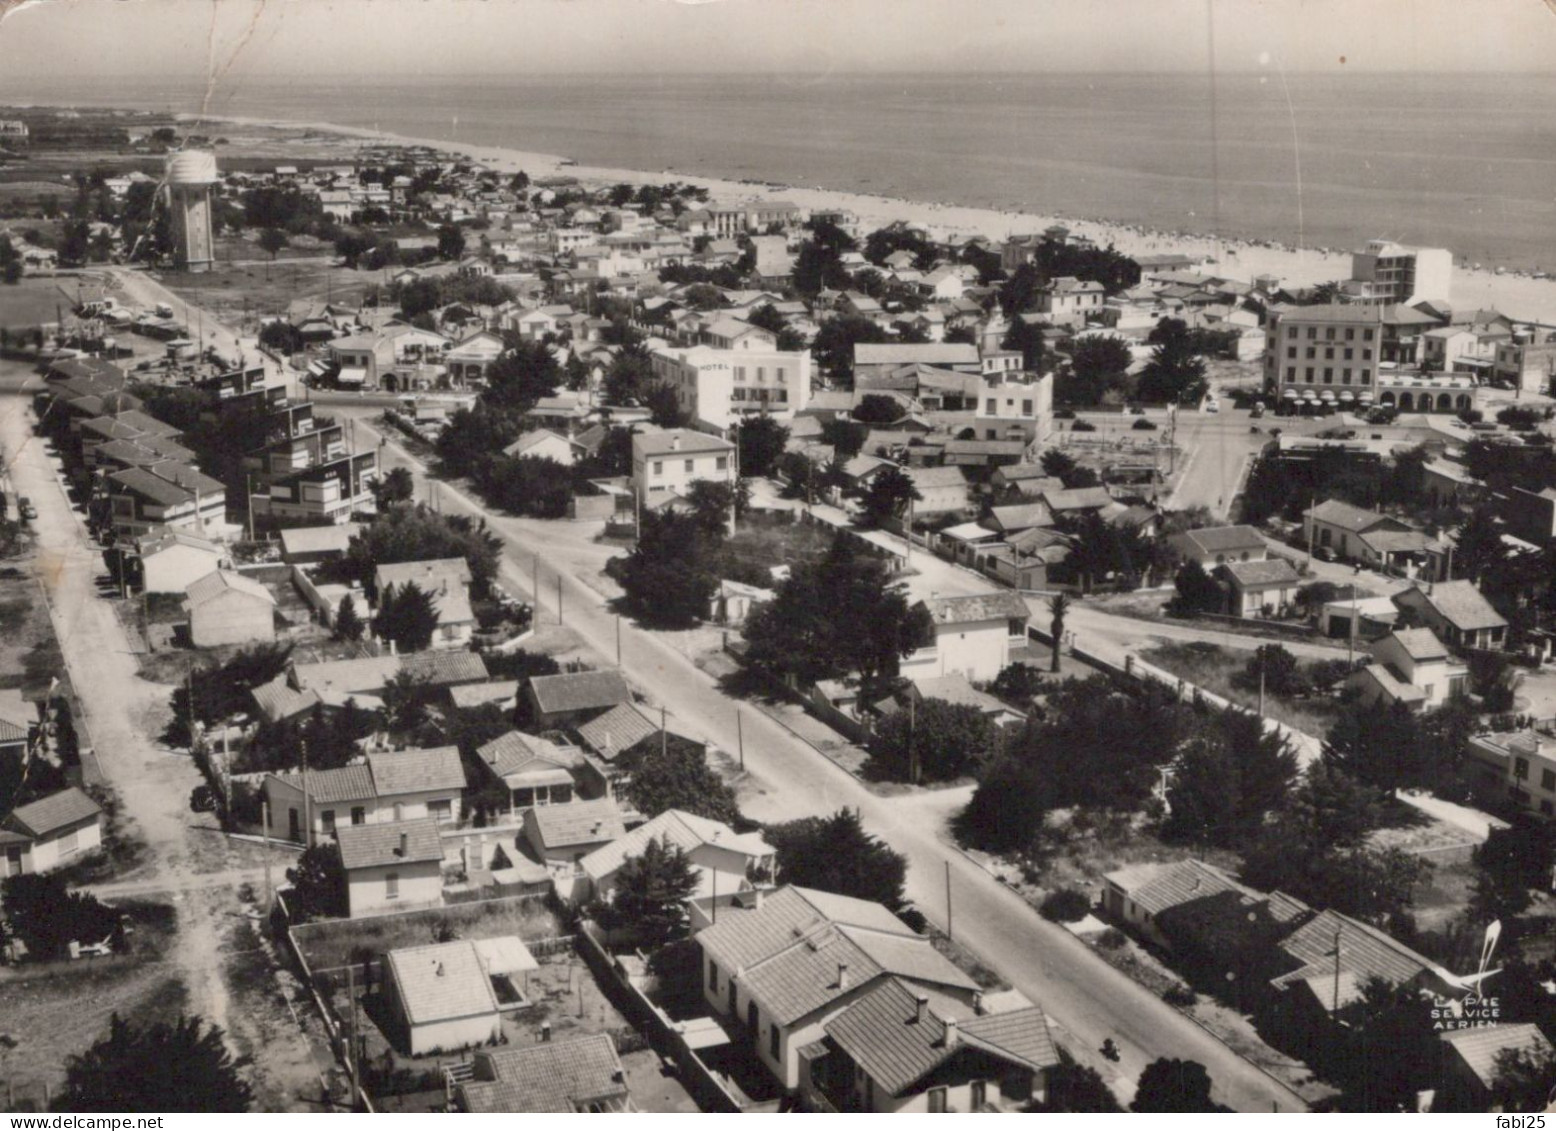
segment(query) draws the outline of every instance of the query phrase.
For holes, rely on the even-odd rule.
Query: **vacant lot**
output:
[[[0,285],[0,326],[15,329],[56,322],[61,312],[69,312],[74,302],[73,290],[69,295],[62,288],[61,281],[53,278],[29,277],[14,285]]]
[[[770,572],[771,567],[782,565],[794,566],[818,560],[831,548],[832,534],[826,527],[763,517],[749,518],[738,526],[736,535],[724,542],[719,552],[715,570],[721,577],[770,589],[776,584]]]
[[[130,953],[98,959],[30,964],[0,968],[0,1034],[17,1043],[11,1048],[0,1042],[0,1075],[13,1087],[16,1105],[41,1108],[44,1084],[57,1091],[64,1076],[66,1061],[106,1034],[112,1013],[142,1023],[175,1019],[185,1004],[186,992],[166,952],[174,933],[175,913],[166,905],[124,902],[118,905],[134,922]]]
[[[436,942],[434,931],[443,924],[456,930],[460,939],[476,939],[515,935],[527,941],[554,937],[562,933],[555,915],[536,898],[518,897],[506,899],[453,905],[421,911],[354,920],[336,920],[312,923],[294,928],[294,934],[312,972],[335,970],[345,965],[379,957],[391,950]]]
[[[1229,650],[1207,642],[1162,643],[1140,652],[1141,658],[1203,689],[1252,710],[1258,710],[1259,700],[1257,689],[1250,690],[1234,684],[1233,679],[1246,668],[1251,655]],[[1265,695],[1264,715],[1311,736],[1323,738],[1338,713],[1339,705],[1337,699],[1320,696],[1291,700]]]

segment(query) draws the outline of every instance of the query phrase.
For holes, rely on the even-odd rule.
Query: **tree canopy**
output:
[[[766,827],[762,836],[775,850],[779,882],[831,892],[882,904],[894,910],[903,906],[907,859],[864,829],[855,810],[842,809],[828,817],[810,817]]]
[[[871,738],[869,762],[871,770],[894,781],[949,781],[973,773],[991,753],[997,736],[993,722],[979,707],[927,697],[911,708],[901,708],[883,718]]]
[[[711,570],[711,547],[708,535],[698,517],[667,510],[642,514],[638,541],[631,554],[623,560],[618,573],[628,607],[645,622],[669,625],[691,625],[707,617],[718,582]]]
[[[81,1113],[234,1112],[248,1112],[253,1097],[251,1089],[240,1073],[248,1059],[234,1060],[226,1044],[222,1030],[199,1017],[180,1015],[176,1021],[137,1026],[113,1013],[108,1034],[84,1052],[67,1060],[65,1086],[54,1105],[56,1110]]]
[[[379,595],[378,609],[373,621],[374,632],[380,637],[393,643],[403,652],[423,651],[430,646],[439,622],[439,613],[435,596],[412,581],[398,586],[391,586]]]
[[[638,941],[653,949],[686,936],[689,924],[686,903],[698,890],[698,875],[685,851],[665,838],[650,840],[640,855],[628,857],[617,871],[613,898],[610,903],[597,909],[596,915],[606,927],[630,929]]]
[[[623,791],[636,810],[652,818],[671,808],[734,826],[741,819],[734,791],[708,763],[704,749],[701,745],[676,735],[665,735],[662,741],[656,734],[619,755],[618,763],[629,777]]]

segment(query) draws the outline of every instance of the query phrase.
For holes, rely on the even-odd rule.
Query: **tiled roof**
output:
[[[544,738],[513,730],[478,747],[477,754],[491,769],[496,776],[504,778],[538,768],[537,764],[549,764],[570,770],[578,768],[583,764],[583,756],[575,749],[558,745]]]
[[[1332,977],[1336,966],[1334,950],[1338,936],[1340,951],[1338,965],[1343,973],[1351,973],[1359,986],[1375,976],[1392,985],[1404,985],[1424,974],[1444,975],[1435,964],[1377,929],[1330,910],[1324,910],[1280,943],[1280,947],[1299,967],[1272,980],[1272,985],[1279,989],[1314,978]]]
[[[1229,562],[1221,566],[1239,588],[1247,589],[1293,585],[1299,581],[1299,576],[1290,562],[1278,557],[1269,559]]]
[[[451,585],[469,585],[472,578],[468,563],[464,557],[383,564],[377,566],[375,572],[375,584],[381,593],[388,587],[414,583],[425,592],[431,593],[437,591],[445,581]]]
[[[196,549],[220,557],[222,550],[214,543],[206,539],[180,531],[167,530],[160,533],[146,535],[136,541],[136,551],[143,559],[161,552],[166,549],[179,546]]]
[[[1447,1031],[1441,1033],[1441,1039],[1451,1047],[1487,1089],[1495,1085],[1498,1072],[1497,1057],[1507,1050],[1527,1050],[1533,1052],[1551,1052],[1552,1044],[1534,1023],[1508,1023]]]
[[[555,675],[530,677],[530,688],[540,712],[545,714],[607,708],[632,701],[631,691],[620,672],[612,669],[593,671],[564,673]]]
[[[1307,510],[1304,515],[1314,520],[1352,532],[1360,533],[1386,521],[1386,516],[1334,499],[1329,499]]]
[[[1173,863],[1140,865],[1109,873],[1105,878],[1125,892],[1126,896],[1147,914],[1159,915],[1166,910],[1194,900],[1210,897],[1223,892],[1234,891],[1252,898],[1263,899],[1262,895],[1244,886],[1220,869],[1194,858]]]
[[[428,791],[462,790],[466,784],[465,774],[457,746],[449,746],[386,752],[372,752],[366,756],[378,797],[386,797]]]
[[[415,680],[438,686],[487,681],[489,674],[481,654],[475,652],[449,649],[423,652],[400,656],[397,669],[407,673]]]
[[[618,1105],[628,1101],[629,1093],[621,1064],[609,1035],[601,1033],[526,1047],[477,1052],[475,1059],[475,1079],[456,1086],[457,1105],[470,1113],[530,1114],[582,1112],[603,1101]]]
[[[1047,505],[1041,502],[995,507],[989,512],[998,529],[1005,532],[1013,532],[1038,527],[1053,526],[1053,515]]]
[[[1099,509],[1108,505],[1113,501],[1105,487],[1082,487],[1043,492],[1043,499],[1055,512],[1074,510]]]
[[[263,602],[271,606],[275,605],[275,599],[266,586],[255,580],[230,571],[215,570],[189,584],[185,591],[188,604],[194,609],[230,592],[236,592]]]
[[[936,467],[910,467],[902,469],[920,491],[937,488],[956,487],[966,488],[969,484],[965,474],[958,466],[940,466]]]
[[[970,624],[994,620],[1030,619],[1030,610],[1020,596],[1010,591],[1002,590],[992,593],[950,597],[933,597],[923,602],[936,625]]]
[[[38,705],[24,699],[18,689],[0,689],[0,745],[25,742],[31,734],[31,728],[38,723]]]
[[[388,961],[408,1021],[414,1025],[497,1013],[498,1005],[490,980],[481,964],[474,944],[466,940],[389,951]]]
[[[887,1094],[897,1097],[960,1051],[964,1043],[1038,1072],[1059,1062],[1043,1012],[1034,1005],[1007,1013],[957,1017],[957,1038],[948,1041],[946,1019],[926,1003],[920,1019],[917,991],[893,977],[859,999],[825,1025],[825,1033]]]
[[[95,818],[102,811],[96,802],[78,788],[70,787],[13,810],[5,823],[15,831],[41,837],[86,820]]]
[[[1257,529],[1246,524],[1219,527],[1203,528],[1185,531],[1175,536],[1175,540],[1181,540],[1190,544],[1199,552],[1205,554],[1214,554],[1266,549],[1266,543]]]
[[[625,835],[626,830],[619,810],[614,800],[606,798],[601,800],[538,807],[527,811],[526,820],[532,820],[544,846],[548,848],[561,848],[579,845],[608,843]]]
[[[607,761],[659,732],[659,727],[651,721],[632,702],[620,703],[603,714],[577,728],[578,738]]]
[[[614,873],[628,858],[642,855],[650,841],[661,840],[687,853],[705,844],[711,844],[754,858],[770,857],[774,850],[756,834],[738,835],[726,824],[673,809],[664,812],[613,842],[591,852],[579,861],[579,866],[596,880]]]
[[[969,343],[856,343],[854,347],[854,365],[902,364],[916,362],[933,365],[979,364],[979,354],[976,346]]]
[[[359,533],[362,524],[354,523],[283,529],[280,534],[284,554],[290,555],[332,552],[344,553],[348,548],[350,540]]]
[[[1401,646],[1409,657],[1414,660],[1427,660],[1447,657],[1448,650],[1429,628],[1397,629],[1391,635]]]
[[[307,775],[307,789],[315,805],[374,799],[377,795],[372,773],[367,764],[355,764],[337,768],[309,771]],[[298,789],[302,790],[304,776],[300,771],[270,775]]]
[[[268,721],[274,722],[295,716],[311,709],[321,701],[317,693],[311,690],[299,692],[291,688],[284,673],[271,681],[252,688],[251,693],[258,709]]]
[[[300,688],[324,693],[328,691],[343,694],[380,691],[400,669],[401,660],[394,656],[380,656],[308,663],[295,663],[293,669],[293,677]],[[439,655],[444,653],[427,653],[427,655]]]
[[[403,821],[356,825],[338,825],[335,833],[345,869],[349,870],[386,865],[440,861],[443,855],[437,819],[429,817]]]
[[[970,706],[986,713],[1010,712],[1011,708],[994,696],[978,690],[961,674],[952,674],[943,676],[916,678],[912,680],[912,684],[922,698],[939,700],[958,705]]]
[[[634,456],[667,456],[706,453],[733,453],[735,445],[719,437],[689,429],[669,429],[660,432],[648,433],[634,433],[633,438]]]
[[[1409,683],[1390,669],[1386,664],[1374,663],[1364,667],[1361,673],[1375,682],[1379,688],[1390,701],[1399,701],[1412,702],[1426,699],[1426,694],[1424,690]]]
[[[1444,619],[1461,631],[1472,631],[1505,626],[1507,622],[1490,604],[1470,580],[1453,580],[1434,584],[1427,590],[1417,589],[1409,591],[1416,593]],[[1395,598],[1397,605],[1405,594],[1398,594]]]
[[[192,493],[184,490],[140,467],[132,467],[110,473],[109,479],[131,492],[141,495],[162,506],[176,506],[192,501]]]

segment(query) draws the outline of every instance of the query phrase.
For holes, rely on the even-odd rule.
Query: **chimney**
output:
[[[681,438],[678,432],[672,433],[670,444],[670,450],[675,451],[679,451]]]
[[[399,835],[399,846],[396,854],[404,858],[408,853],[408,832],[402,831]]]
[[[848,989],[849,985],[848,980],[848,963],[838,963],[838,971],[837,986],[840,991]]]
[[[976,1015],[981,1016],[984,1012],[984,1003],[982,990],[975,990],[972,999],[972,1006]]]
[[[944,1047],[949,1048],[955,1047],[959,1041],[959,1034],[958,1023],[956,1019],[947,1017],[944,1021]]]
[[[928,997],[921,994],[916,997],[916,1006],[914,1020],[915,1024],[923,1024],[928,1008]]]
[[[753,909],[757,911],[761,911],[763,906],[764,898],[764,888],[758,885],[754,891],[754,900]]]

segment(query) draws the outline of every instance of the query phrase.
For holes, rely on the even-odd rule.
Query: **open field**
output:
[[[1233,677],[1246,668],[1249,656],[1227,650],[1218,645],[1200,642],[1184,643],[1162,643],[1140,652],[1141,658],[1202,688],[1251,710],[1257,710],[1259,702],[1258,690],[1247,690],[1233,683]],[[1335,699],[1316,697],[1289,701],[1266,694],[1264,708],[1266,716],[1303,733],[1322,739],[1338,713],[1338,703]]]
[[[74,288],[66,289],[73,280],[34,276],[25,278],[15,285],[0,285],[0,326],[12,329],[56,322],[62,309],[68,313],[74,300]]]

